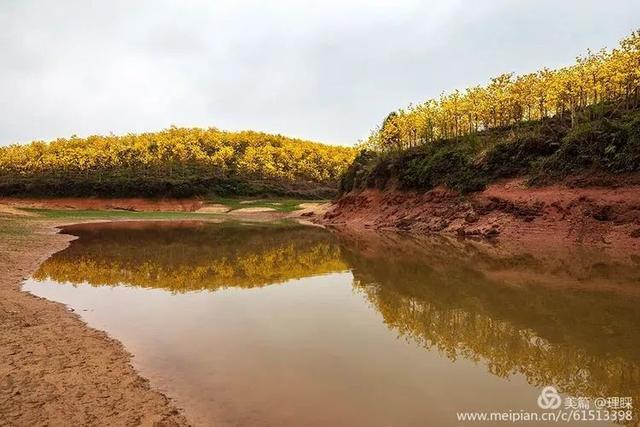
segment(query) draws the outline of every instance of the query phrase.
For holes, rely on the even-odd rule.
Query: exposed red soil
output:
[[[45,198],[26,198],[4,197],[0,199],[0,204],[16,207],[36,208],[47,209],[76,209],[99,210],[117,210],[140,211],[181,211],[190,212],[198,210],[204,206],[204,201],[195,198],[185,199],[162,198],[160,199],[136,198],[83,198],[71,197],[53,198],[49,199]]]
[[[521,178],[492,184],[486,190],[463,197],[454,191],[444,188],[437,188],[426,192],[384,191],[368,189],[358,193],[350,193],[339,199],[319,221],[324,224],[338,227],[404,230],[419,234],[424,234],[436,232],[466,237],[489,238],[511,241],[538,241],[545,244],[564,243],[568,242],[626,249],[640,249],[640,184],[610,187],[572,187],[562,184],[538,188],[527,187]]]

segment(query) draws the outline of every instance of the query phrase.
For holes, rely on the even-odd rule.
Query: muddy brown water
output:
[[[610,255],[605,251],[580,248],[511,250],[470,242],[430,238],[419,239],[395,234],[345,234],[294,224],[201,223],[197,222],[79,224],[63,230],[78,237],[68,248],[50,257],[24,285],[25,290],[72,307],[90,326],[107,331],[134,355],[133,364],[153,385],[177,401],[192,422],[203,425],[363,425],[380,426],[457,425],[457,412],[546,412],[536,404],[542,388],[551,384],[565,397],[582,396],[593,402],[597,397],[632,397],[640,407],[640,258],[633,254]]]

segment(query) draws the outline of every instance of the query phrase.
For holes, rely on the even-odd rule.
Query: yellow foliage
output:
[[[538,120],[557,115],[561,116],[570,115],[572,122],[577,112],[591,105],[606,102],[621,102],[638,101],[640,82],[640,31],[636,31],[620,42],[618,47],[610,51],[587,52],[586,56],[578,57],[574,65],[555,70],[543,69],[537,72],[518,76],[508,73],[492,78],[488,85],[468,88],[463,92],[457,90],[452,93],[441,95],[439,99],[430,99],[420,104],[390,114],[379,128],[374,129],[368,139],[363,143],[363,147],[376,150],[402,149],[443,139],[455,138],[486,129],[511,125],[525,121]]]
[[[148,182],[169,181],[189,184],[195,181],[218,180],[263,181],[287,184],[309,183],[333,186],[354,157],[355,149],[347,147],[331,146],[313,142],[250,131],[228,132],[215,129],[181,128],[172,127],[159,132],[137,134],[64,138],[48,142],[37,141],[27,145],[14,145],[0,149],[0,177],[4,178],[5,183],[61,180],[66,185],[77,183],[105,183],[119,181],[130,182],[134,180]]]
[[[70,247],[54,255],[43,263],[34,275],[37,280],[51,279],[76,284],[88,283],[94,286],[126,284],[150,288],[162,288],[177,292],[201,290],[214,290],[231,287],[248,288],[259,287],[305,277],[348,270],[342,259],[340,247],[326,230],[292,224],[262,226],[256,225],[212,224],[198,227],[188,226],[130,223],[126,224],[100,224],[67,228],[66,231],[81,236]],[[95,232],[98,238],[92,239]]]

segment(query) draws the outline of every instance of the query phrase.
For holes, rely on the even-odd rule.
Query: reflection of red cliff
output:
[[[359,193],[349,193],[338,200],[320,221],[326,225],[381,229],[399,229],[421,234],[439,232],[468,237],[497,238],[504,240],[537,240],[548,243],[559,242],[575,242],[590,245],[640,249],[640,184],[617,186],[609,179],[606,187],[593,186],[583,187],[564,185],[556,185],[538,188],[528,188],[521,179],[498,182],[491,185],[484,191],[464,197],[450,190],[440,187],[423,193],[392,190],[381,191],[372,188]],[[618,184],[624,183],[621,177]]]

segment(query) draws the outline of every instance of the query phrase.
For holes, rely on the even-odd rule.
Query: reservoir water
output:
[[[67,248],[49,258],[23,286],[29,292],[68,305],[90,325],[120,340],[133,356],[133,365],[156,387],[174,399],[194,423],[204,425],[285,425],[414,426],[459,424],[459,412],[546,412],[537,402],[543,387],[552,385],[564,399],[581,397],[592,404],[598,398],[632,398],[640,408],[640,256],[579,248],[513,247],[439,238],[416,238],[393,233],[344,233],[291,223],[120,222],[69,226],[62,231],[79,237]]]

